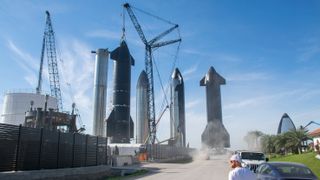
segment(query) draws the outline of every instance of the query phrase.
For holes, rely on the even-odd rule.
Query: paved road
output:
[[[142,176],[139,176],[129,179],[158,180],[203,180],[201,179],[208,180],[213,179],[222,180],[227,179],[229,170],[230,170],[228,162],[228,155],[221,156],[215,156],[210,158],[210,160],[204,160],[203,158],[199,158],[195,160],[191,163],[182,164],[168,163],[150,163],[142,165],[145,168],[149,168],[150,172]]]

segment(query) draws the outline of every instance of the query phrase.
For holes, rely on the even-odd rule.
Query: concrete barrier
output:
[[[110,166],[103,165],[99,166],[93,166],[87,167],[71,168],[59,169],[43,170],[21,171],[0,172],[0,179],[3,180],[38,180],[42,179],[51,180],[92,180],[99,179],[103,178],[112,174]]]

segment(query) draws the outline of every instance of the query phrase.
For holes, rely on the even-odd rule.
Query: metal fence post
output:
[[[58,142],[57,155],[57,163],[56,168],[59,168],[59,160],[60,146],[60,139],[61,133],[62,132],[58,131]]]
[[[105,164],[108,164],[108,141],[106,136],[105,140],[106,139],[105,153],[105,158],[106,156],[105,160]]]
[[[98,146],[99,140],[97,135],[96,140],[96,165],[98,165]]]
[[[39,149],[38,166],[38,169],[41,169],[41,159],[42,149],[43,135],[43,128],[41,128],[40,133]]]
[[[20,150],[20,146],[21,134],[22,125],[20,123],[19,128],[18,139],[17,143],[16,152],[16,158],[15,167],[15,171],[19,170],[18,169],[19,157]]]
[[[86,135],[86,139],[85,144],[86,144],[85,149],[85,166],[87,166],[87,152],[88,146],[87,148],[88,144],[88,135]]]
[[[74,156],[75,142],[75,133],[73,133],[73,137],[72,150],[72,162],[71,160],[72,164],[71,167],[74,167]]]

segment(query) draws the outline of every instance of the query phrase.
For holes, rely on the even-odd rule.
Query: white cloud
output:
[[[184,81],[187,81],[192,78],[194,74],[197,70],[198,68],[198,64],[193,64],[193,65],[189,67],[189,69],[184,70],[182,73],[182,75],[184,79]]]
[[[71,108],[72,100],[76,103],[82,118],[83,123],[86,125],[86,133],[92,134],[92,104],[93,84],[94,60],[94,56],[90,53],[92,48],[87,45],[86,43],[74,38],[67,38],[60,41],[62,49],[61,54],[63,61],[60,65],[59,71],[61,72],[61,85],[62,93],[64,101],[64,110],[70,110]]]
[[[94,30],[96,31],[92,31],[85,34],[89,37],[100,38],[102,38],[115,40],[119,40],[121,36],[121,32],[119,31],[102,30]]]
[[[185,110],[186,108],[188,112],[188,109],[192,109],[201,103],[202,103],[202,101],[198,99],[192,101],[188,101],[185,105]]]
[[[225,78],[229,81],[252,81],[263,80],[267,80],[272,78],[272,76],[268,74],[259,72],[252,72],[248,73],[240,74],[236,75],[232,75]]]
[[[320,55],[320,46],[316,45],[312,45],[312,46],[307,47],[302,50],[303,51],[299,57],[298,59],[303,62],[306,61],[308,61],[314,57],[318,55]]]
[[[120,42],[122,35],[121,31],[100,30],[96,30],[86,33],[86,36],[93,38],[103,38],[109,40],[119,41]],[[126,41],[140,48],[144,47],[143,43],[142,42],[139,38],[129,38],[132,37],[136,37],[136,35],[132,36],[131,34],[130,36],[126,34]]]
[[[37,80],[36,71],[38,70],[40,61],[38,60],[28,53],[19,48],[13,41],[9,40],[8,39],[7,45],[9,49],[10,50],[12,51],[14,56],[16,56],[16,58],[13,58],[18,64],[21,68],[25,70],[27,74],[24,77],[25,80],[33,87],[37,86],[36,85]]]
[[[224,53],[218,52],[209,52],[211,53],[201,51],[194,49],[183,49],[182,52],[183,53],[199,56],[204,58],[198,58],[201,59],[210,59],[219,61],[228,62],[241,62],[242,60],[241,58],[231,54]]]
[[[311,99],[315,97],[319,97],[320,95],[320,90],[318,89],[312,89],[310,90],[305,90],[304,94],[303,92],[299,97],[296,98],[299,100]]]
[[[268,103],[270,102],[274,102],[281,99],[281,98],[293,96],[296,97],[297,94],[302,94],[300,93],[304,90],[299,89],[301,90],[296,90],[288,91],[277,93],[273,93],[268,95],[260,96],[252,98],[248,98],[244,97],[245,100],[239,101],[241,102],[231,103],[224,106],[224,109],[228,110],[233,109],[240,109],[246,107],[246,108],[250,108],[250,106],[255,106]]]
[[[37,65],[35,64],[39,63],[39,61],[37,62],[36,58],[32,57],[29,53],[25,52],[16,46],[16,45],[13,41],[9,40],[8,39],[7,45],[12,52],[18,57],[19,57],[18,62],[19,60],[22,64],[23,62],[24,68],[28,68],[28,71],[32,71],[37,70]]]

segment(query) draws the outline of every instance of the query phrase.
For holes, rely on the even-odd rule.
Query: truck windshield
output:
[[[265,160],[264,154],[262,153],[245,152],[244,152],[241,153],[241,158],[243,159],[258,160]]]

